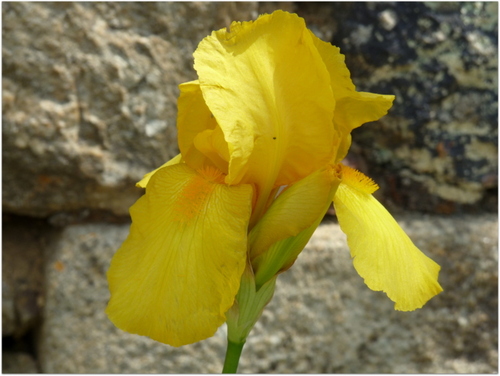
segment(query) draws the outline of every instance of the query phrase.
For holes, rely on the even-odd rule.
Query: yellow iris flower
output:
[[[346,234],[356,269],[370,289],[385,292],[395,303],[395,309],[405,311],[417,309],[442,290],[437,280],[440,267],[416,248],[392,217],[371,194],[378,188],[373,181],[359,172],[341,164],[351,144],[351,131],[366,122],[374,121],[385,115],[392,104],[394,97],[356,91],[338,48],[316,38],[297,15],[277,11],[251,22],[233,22],[230,28],[215,31],[201,42],[194,55],[198,80],[180,85],[181,93],[178,102],[178,139],[180,154],[156,170],[148,174],[137,184],[147,191],[131,208],[132,225],[128,237],[113,258],[108,274],[111,297],[106,313],[116,326],[126,331],[146,336],[169,345],[180,346],[208,338],[236,311],[242,321],[251,302],[262,291],[266,291],[264,300],[256,303],[261,310],[272,295],[277,274],[289,268],[304,247],[333,200],[341,228]]]

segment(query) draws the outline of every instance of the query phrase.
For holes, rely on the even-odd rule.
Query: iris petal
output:
[[[179,154],[178,155],[174,157],[170,160],[165,163],[161,166],[154,170],[144,175],[144,176],[137,184],[136,182],[136,186],[142,188],[146,188],[146,187],[150,180],[153,175],[161,169],[165,167],[177,164],[182,163],[182,156],[183,155]]]
[[[259,288],[278,273],[285,271],[292,266],[323,218],[330,205],[340,180],[338,179],[336,170],[328,167],[314,173],[291,186],[280,195],[271,206],[264,216],[251,231],[249,236],[250,254],[253,267],[255,271],[255,283]]]
[[[392,95],[382,95],[363,92],[357,92],[355,86],[350,77],[350,73],[345,63],[345,56],[341,54],[339,48],[321,40],[311,33],[312,39],[330,75],[330,80],[336,102],[336,108],[334,118],[334,124],[340,135],[340,144],[338,153],[333,162],[337,163],[344,158],[351,144],[351,131],[365,123],[375,121],[385,115],[391,106],[395,97]]]
[[[302,19],[297,16],[276,10],[272,15],[261,16],[254,22],[232,23],[230,33],[224,29],[214,32],[202,41],[195,53],[195,68],[198,72],[201,89],[206,102],[221,128],[228,145],[230,161],[226,184],[253,182],[257,185],[260,200],[255,211],[261,212],[271,191],[277,186],[290,184],[301,179],[327,163],[334,152],[334,133],[332,121],[335,102],[330,85],[330,78],[323,62],[315,47]]]
[[[209,159],[214,166],[221,171],[227,174],[229,157],[227,147],[227,143],[225,143],[222,132],[218,124],[215,129],[208,129],[198,134],[194,139],[194,146],[205,156]]]
[[[178,101],[178,114],[177,121],[178,141],[179,149],[185,161],[191,168],[198,169],[208,165],[213,165],[210,159],[195,147],[194,141],[199,134],[205,131],[216,129],[217,123],[204,101],[198,80],[179,85],[180,93]]]
[[[443,290],[437,281],[440,267],[417,248],[389,213],[370,193],[376,188],[371,180],[360,173],[343,166],[343,179],[337,190],[334,200],[335,208],[341,229],[347,236],[347,241],[350,248],[354,266],[369,288],[375,291],[384,291],[395,304],[395,310],[408,311],[420,308],[431,298]]]
[[[179,148],[182,155],[186,154],[193,144],[196,135],[208,129],[214,129],[217,123],[206,105],[201,92],[198,80],[184,83],[179,85],[180,93],[178,101],[178,115],[177,119],[178,137]]]
[[[199,172],[193,170],[184,163],[162,168],[151,177],[145,195],[138,200],[130,210],[133,222],[129,236],[114,256],[108,274],[111,299],[106,311],[112,322],[118,327],[129,332],[147,336],[161,342],[176,346],[192,343],[210,337],[225,320],[225,313],[232,305],[239,288],[240,279],[246,263],[247,237],[246,233],[251,209],[252,187],[248,185],[228,186],[219,183],[223,177],[217,170],[209,168]]]
[[[351,131],[365,123],[375,121],[386,115],[391,106],[395,97],[392,95],[382,95],[364,92],[355,92],[350,96],[338,99],[337,106],[334,117],[334,124],[340,135],[340,143],[336,157],[333,162],[339,163],[346,155],[351,145]]]
[[[328,198],[334,196],[330,194],[339,182],[335,179],[334,174],[329,168],[319,170],[287,188],[276,198],[265,214],[251,231],[249,235],[249,242],[250,254],[251,260],[267,250],[274,243],[280,240],[296,235],[303,230],[311,226],[318,218],[323,216],[328,206],[331,202]]]
[[[355,92],[355,87],[350,77],[350,73],[345,63],[345,56],[340,53],[340,48],[332,45],[331,43],[325,42],[316,37],[313,33],[309,31],[312,39],[330,75],[330,81],[335,98],[338,99],[345,97],[352,96]]]

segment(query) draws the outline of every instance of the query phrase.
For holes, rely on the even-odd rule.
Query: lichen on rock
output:
[[[333,43],[341,46],[358,89],[396,95],[396,101],[388,116],[380,120],[377,125],[362,127],[353,134],[356,149],[382,188],[382,195],[402,207],[433,212],[451,212],[463,210],[490,210],[495,207],[497,179],[498,95],[497,3],[359,3],[336,6],[337,33],[333,36]],[[360,32],[370,26],[370,33]]]

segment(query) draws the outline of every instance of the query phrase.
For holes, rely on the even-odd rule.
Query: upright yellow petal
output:
[[[329,73],[333,92],[336,102],[336,107],[334,117],[334,123],[337,130],[339,131],[341,140],[339,150],[334,162],[337,163],[344,158],[351,144],[351,139],[350,135],[351,131],[365,123],[375,121],[384,116],[392,105],[394,99],[394,95],[382,95],[365,92],[357,92],[355,86],[350,77],[350,73],[345,63],[345,56],[340,53],[340,49],[327,42],[322,41],[311,33],[313,41]]]
[[[386,115],[392,104],[395,97],[392,95],[382,95],[364,92],[355,92],[350,96],[338,99],[334,119],[335,129],[340,133],[340,144],[334,163],[338,163],[346,156],[351,144],[351,131],[365,123],[375,121]]]
[[[194,145],[198,151],[200,151],[203,155],[209,159],[211,163],[221,171],[227,174],[228,169],[229,155],[227,144],[224,139],[224,136],[218,124],[215,129],[208,129],[198,134],[194,139]]]
[[[340,48],[332,45],[332,44],[321,40],[311,32],[310,33],[313,41],[330,75],[330,80],[334,96],[336,100],[353,95],[356,91],[355,86],[350,77],[350,72],[345,63],[345,56],[340,53]]]
[[[375,291],[384,291],[390,299],[394,301],[396,310],[409,311],[420,308],[431,298],[443,290],[437,281],[440,267],[417,248],[389,213],[371,194],[377,188],[375,183],[358,171],[342,166],[343,180],[336,193],[334,200],[335,209],[341,228],[346,235],[353,259],[354,266],[369,288]]]
[[[202,95],[198,80],[184,83],[179,85],[180,93],[178,100],[178,110],[177,123],[178,141],[179,149],[187,165],[194,169],[198,169],[208,165],[213,165],[208,157],[201,152],[194,144],[196,137],[202,132],[215,129],[218,124],[206,105]]]
[[[111,298],[106,311],[111,321],[122,330],[150,337],[158,341],[175,346],[185,345],[210,337],[225,320],[225,313],[232,305],[239,288],[240,279],[246,264],[247,237],[246,233],[251,209],[252,189],[249,185],[231,186],[220,184],[222,178],[221,173],[211,168],[196,172],[185,164],[178,164],[161,169],[151,177],[144,196],[131,208],[132,224],[129,236],[114,256],[108,274]]]
[[[214,32],[202,41],[195,53],[195,68],[198,72],[201,89],[207,105],[221,127],[228,145],[230,160],[227,183],[251,182],[256,184],[263,201],[257,203],[256,212],[262,211],[268,195],[276,186],[290,184],[301,179],[327,163],[334,152],[333,113],[335,105],[328,73],[305,25],[304,20],[295,15],[276,10],[272,15],[263,15],[253,22],[233,22],[229,32],[225,29]]]
[[[186,154],[188,150],[192,147],[195,136],[207,129],[214,129],[217,123],[206,105],[201,92],[199,81],[195,80],[179,85],[180,93],[178,100],[178,115],[177,119],[178,137],[179,148],[182,154]]]

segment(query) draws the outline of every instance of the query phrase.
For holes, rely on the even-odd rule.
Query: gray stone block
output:
[[[275,295],[250,335],[243,351],[240,372],[263,373],[487,373],[497,370],[497,220],[495,216],[440,217],[419,215],[402,216],[401,223],[420,248],[441,265],[440,281],[445,291],[434,298],[423,308],[414,312],[398,312],[393,310],[393,304],[383,293],[370,291],[353,269],[344,236],[336,223],[325,223],[320,226],[294,266],[279,277]],[[93,224],[69,226],[48,247],[46,269],[47,287],[44,319],[38,348],[42,371],[48,373],[191,373],[220,372],[225,349],[225,325],[213,337],[198,343],[176,348],[118,330],[108,321],[104,311],[109,296],[105,276],[111,257],[127,234],[128,225]]]
[[[142,192],[133,185],[146,173],[161,165],[178,153],[176,135],[176,104],[179,83],[195,79],[192,54],[199,42],[213,30],[228,26],[233,19],[250,19],[256,16],[256,3],[166,3],[6,3],[2,5],[3,27],[3,90],[2,125],[3,147],[3,209],[13,213],[41,218],[60,212],[80,212],[86,210],[102,210],[125,216],[129,207]]]

